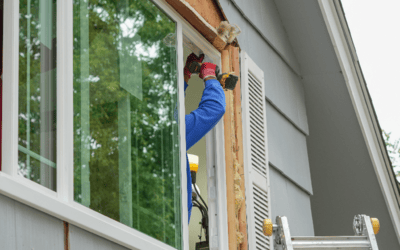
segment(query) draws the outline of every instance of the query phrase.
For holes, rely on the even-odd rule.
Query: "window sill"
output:
[[[123,224],[119,222],[100,214],[74,201],[67,201],[63,200],[54,192],[49,190],[43,191],[44,187],[28,180],[23,180],[23,177],[19,178],[12,178],[7,174],[0,172],[0,193],[15,200],[39,210],[45,213],[72,224],[106,239],[131,249],[158,249],[173,250],[174,248],[153,238]]]

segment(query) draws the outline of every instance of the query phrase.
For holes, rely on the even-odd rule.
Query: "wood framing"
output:
[[[234,179],[235,175],[233,158],[234,158],[234,145],[235,138],[234,136],[233,117],[234,119],[232,106],[233,104],[232,100],[233,95],[232,91],[227,90],[229,91],[225,91],[226,109],[224,117],[224,126],[225,148],[226,175],[227,195],[227,204],[228,226],[228,232],[229,250],[237,250],[236,231],[235,201],[234,183]],[[223,50],[221,53],[221,60],[222,72],[229,72],[229,54],[227,50]]]
[[[202,5],[203,1],[195,6],[197,10],[184,0],[164,0],[168,3],[201,34],[219,51],[221,52],[225,47],[227,45],[226,40],[218,35],[215,24],[219,25],[218,21],[220,20],[222,15],[219,18],[219,12],[217,6],[211,4],[210,2],[214,2],[209,0],[205,1],[207,4]],[[206,12],[211,13],[216,13],[212,15],[208,14],[205,17],[213,24],[211,24],[197,11],[198,10],[205,15]],[[191,0],[189,2],[195,2],[197,1]]]
[[[229,244],[229,249],[234,250],[238,249],[247,250],[248,243],[247,234],[246,212],[245,199],[245,190],[243,160],[243,142],[242,129],[240,80],[233,91],[225,91],[226,103],[226,111],[224,117],[226,173],[227,197],[228,230]],[[239,52],[239,48],[229,45],[221,54],[222,72],[234,72],[235,75],[240,76]]]
[[[233,91],[234,121],[235,132],[236,140],[236,147],[234,150],[236,154],[236,158],[239,165],[238,172],[240,177],[240,188],[245,198],[245,189],[244,170],[243,163],[244,165],[243,154],[243,142],[242,121],[241,98],[240,68],[239,49],[238,47],[228,46],[228,49],[230,53],[231,70],[239,77],[238,83]],[[246,208],[244,200],[238,214],[239,226],[239,230],[243,237],[240,250],[247,250],[248,246],[247,228],[246,213]]]
[[[216,28],[220,23],[222,21],[226,20],[219,8],[215,0],[187,0],[185,1],[196,10],[205,20],[207,22],[213,27]]]

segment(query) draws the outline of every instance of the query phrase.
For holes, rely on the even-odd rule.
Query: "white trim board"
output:
[[[222,118],[218,123],[206,136],[207,167],[207,180],[208,202],[209,232],[210,240],[209,238],[210,246],[210,250],[218,250],[228,249],[229,244],[228,231],[227,232],[228,225],[227,212],[226,185],[225,158],[224,127],[224,122]]]
[[[11,166],[18,166],[18,130],[14,129],[18,127],[18,88],[19,76],[18,72],[19,40],[19,0],[4,0],[4,21],[8,24],[4,26],[3,36],[4,34],[3,42],[4,40],[3,46],[4,58],[7,58],[7,63],[4,63],[3,79],[2,108],[2,167],[2,172],[6,173],[13,177],[17,175],[16,168]]]
[[[398,192],[393,188],[391,178],[387,170],[389,162],[387,158],[386,150],[381,138],[377,137],[380,131],[376,131],[379,126],[376,117],[370,114],[374,114],[372,104],[369,99],[364,96],[363,90],[366,90],[366,85],[362,77],[359,77],[361,73],[353,60],[354,55],[356,59],[354,48],[348,44],[346,38],[350,36],[343,29],[340,19],[339,14],[336,9],[334,1],[326,0],[318,0],[319,5],[324,19],[343,74],[345,79],[346,83],[365,141],[383,195],[400,244],[400,211],[398,201]]]
[[[224,138],[224,123],[222,118],[211,131],[205,135],[206,141],[207,163],[207,181],[208,203],[209,230],[210,242],[210,250],[227,249],[229,244],[228,233],[226,229],[228,225],[227,219],[226,182]],[[220,52],[195,30],[190,28],[189,23],[183,31],[184,36],[196,47],[196,52],[201,52],[205,54],[205,61],[211,60],[214,63],[220,66]]]

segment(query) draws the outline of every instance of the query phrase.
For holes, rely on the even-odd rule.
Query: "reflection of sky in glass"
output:
[[[120,25],[120,26],[122,33],[122,37],[128,37],[132,38],[137,34],[138,30],[138,28],[142,27],[144,23],[144,19],[139,15],[136,15],[140,17],[136,20],[130,17],[126,18]],[[154,44],[146,50],[146,48],[142,46],[142,44],[139,40],[135,45],[135,49],[134,53],[136,57],[140,60],[142,56],[146,57],[155,58],[158,56],[159,43],[158,42]]]
[[[144,21],[141,15],[137,14],[138,18],[137,19],[130,17],[121,20],[120,28],[122,32],[122,37],[126,37],[133,38],[138,32],[140,27],[143,27]],[[160,41],[156,42],[150,47],[144,47],[140,40],[134,41],[135,51],[132,51],[140,62],[143,57],[148,58],[157,58],[160,44]],[[159,125],[167,122],[167,125],[170,125],[168,114],[169,110],[169,107],[164,107],[160,104],[158,109],[158,113],[160,120],[152,127],[157,131],[159,129]],[[177,90],[170,84],[164,84],[163,89],[166,91],[163,93],[159,93],[159,95],[165,94],[167,93],[171,94],[175,94]],[[105,22],[109,16],[107,12],[98,6],[95,10],[99,13],[100,18]],[[91,142],[92,149],[95,149],[101,147],[93,138],[90,138]],[[89,75],[89,82],[97,82],[100,80],[99,76]],[[154,74],[153,76],[154,80],[161,80],[162,75]],[[144,117],[143,124],[148,124],[146,120],[148,118]],[[154,93],[154,90],[150,89],[148,93]],[[156,18],[161,20],[161,18],[158,14]],[[169,67],[167,64],[162,67]],[[148,106],[154,106],[149,103]]]
[[[133,38],[137,33],[139,28],[143,26],[144,22],[144,17],[137,12],[135,14],[136,18],[128,17],[126,18],[122,17],[121,20],[120,28],[122,32],[122,37],[128,37]],[[134,50],[135,55],[139,60],[143,57],[156,58],[158,54],[157,52],[159,48],[159,42],[155,43],[150,47],[146,49],[139,41],[135,46],[135,52]],[[105,22],[109,19],[109,15],[102,7],[97,7],[93,9],[98,13],[101,20]],[[157,14],[157,21],[162,20],[161,16]]]

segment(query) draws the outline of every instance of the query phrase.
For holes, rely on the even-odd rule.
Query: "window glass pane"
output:
[[[19,151],[19,160],[18,174],[53,190],[56,191],[56,0],[20,0],[20,13],[19,52],[19,143],[18,147]]]
[[[100,213],[125,224],[179,249],[181,245],[181,204],[179,147],[179,126],[173,115],[177,100],[177,72],[176,68],[177,52],[174,44],[176,31],[176,24],[152,2],[147,0],[125,0],[121,1],[101,0],[74,0],[74,167],[74,200]]]

